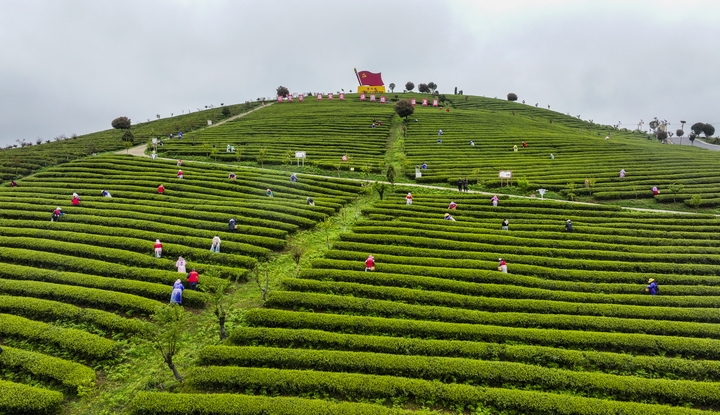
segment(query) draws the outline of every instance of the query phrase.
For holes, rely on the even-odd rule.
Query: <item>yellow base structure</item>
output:
[[[361,85],[363,86],[358,86],[358,88],[357,93],[385,93],[386,91],[384,86],[373,86]]]

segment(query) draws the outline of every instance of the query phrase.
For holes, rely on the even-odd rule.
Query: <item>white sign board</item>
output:
[[[295,157],[298,158],[306,158],[306,152],[304,151],[296,151],[295,153]]]
[[[499,176],[497,176],[501,179],[508,179],[512,178],[512,172],[510,171],[499,171]]]
[[[207,124],[208,126],[212,126],[212,120],[207,120]]]

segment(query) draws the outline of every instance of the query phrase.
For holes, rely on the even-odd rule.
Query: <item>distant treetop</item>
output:
[[[130,129],[131,127],[131,121],[128,117],[124,116],[114,119],[111,123],[112,127],[116,129]]]

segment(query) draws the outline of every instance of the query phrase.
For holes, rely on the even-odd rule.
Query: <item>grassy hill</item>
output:
[[[117,131],[0,152],[10,178],[18,178],[18,187],[0,186],[0,375],[0,414],[85,414],[509,414],[701,414],[720,409],[719,317],[715,306],[720,295],[720,223],[715,215],[631,211],[615,206],[640,200],[678,209],[695,194],[710,209],[716,201],[715,152],[662,144],[642,133],[618,130],[529,105],[479,97],[449,96],[445,108],[417,107],[407,123],[394,115],[392,104],[361,102],[351,93],[345,101],[276,103],[209,129],[203,119],[225,120],[219,109],[134,126],[139,142],[183,129],[184,139],[166,139],[157,159],[107,154],[87,156],[89,142],[111,151],[123,147]],[[179,326],[161,322],[175,279],[187,280],[174,266],[179,255],[200,272],[202,291],[185,290]],[[174,363],[185,382],[177,382],[156,349],[174,326],[180,339]],[[381,201],[363,179],[381,177],[390,164],[402,175]],[[529,195],[542,186],[550,196],[611,203],[604,205],[509,197],[505,194]],[[470,177],[472,189],[491,193],[459,193],[452,190],[457,177]],[[513,187],[499,189],[497,170],[513,170]],[[651,277],[660,283],[660,294],[652,297],[643,291]],[[306,168],[295,166],[294,151],[307,151]],[[363,261],[371,253],[377,260],[375,272],[365,272]],[[50,222],[50,212],[59,205],[65,213],[59,222]],[[221,253],[209,252],[213,236],[222,238]],[[163,242],[163,258],[153,256],[155,238]],[[429,164],[420,179],[414,179],[414,165]],[[499,257],[508,261],[508,274],[496,270]],[[178,179],[176,159],[183,159],[184,178]],[[69,204],[73,191],[82,197],[78,206]],[[575,224],[573,233],[563,231],[567,218]],[[300,173],[298,182],[290,182],[288,170]],[[236,232],[226,225],[232,216],[238,221]],[[407,191],[415,196],[413,205],[404,204]],[[493,193],[500,195],[499,207],[489,203]],[[504,218],[510,221],[510,231],[499,230]],[[652,200],[651,186],[659,186],[662,192]],[[221,320],[230,337],[219,338]],[[245,112],[253,105],[238,105],[232,111]],[[447,210],[451,199],[459,209]],[[450,212],[457,221],[442,220]]]

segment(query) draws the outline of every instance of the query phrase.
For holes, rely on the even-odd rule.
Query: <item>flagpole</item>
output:
[[[354,71],[356,75],[356,77],[359,83],[359,86],[362,86],[362,83],[359,76],[356,68],[354,68]]]

